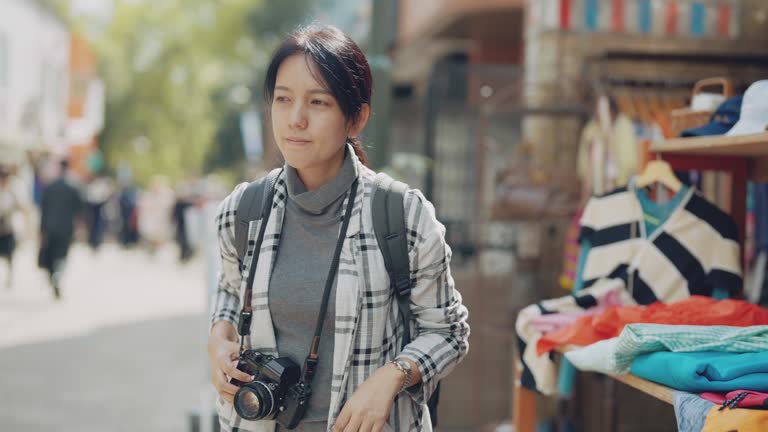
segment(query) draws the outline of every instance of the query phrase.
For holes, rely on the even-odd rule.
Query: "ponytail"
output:
[[[347,142],[352,146],[355,153],[358,158],[363,165],[368,166],[368,159],[367,155],[363,149],[360,141],[356,138],[348,137]]]

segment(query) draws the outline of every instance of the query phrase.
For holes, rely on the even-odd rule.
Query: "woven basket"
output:
[[[673,137],[679,137],[682,132],[687,129],[702,126],[708,123],[714,111],[695,111],[690,108],[673,109],[670,113],[670,126]],[[692,99],[698,94],[702,92],[705,88],[719,86],[723,95],[726,99],[733,96],[733,86],[731,82],[728,78],[720,77],[704,79],[699,81],[694,85],[692,93]]]

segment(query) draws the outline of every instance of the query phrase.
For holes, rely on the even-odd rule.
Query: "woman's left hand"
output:
[[[379,369],[358,387],[351,397],[345,404],[332,429],[333,432],[381,432],[388,418],[396,396],[405,378],[404,374],[393,365],[389,363]]]

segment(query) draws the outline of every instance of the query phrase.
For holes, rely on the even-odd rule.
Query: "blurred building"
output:
[[[63,22],[36,2],[20,0],[8,0],[3,2],[0,18],[0,160],[15,165],[26,184],[31,185],[33,175],[28,163],[28,155],[48,152],[65,153],[66,149],[67,101],[69,93],[69,31]]]
[[[98,146],[97,138],[104,126],[105,94],[104,84],[98,73],[96,56],[86,39],[77,33],[73,33],[71,37],[70,50],[70,95],[67,107],[67,114],[66,141],[73,168],[83,177],[89,176],[100,170],[103,164]]]
[[[12,164],[16,169],[26,194],[31,196],[35,173],[32,165],[71,157],[75,169],[81,176],[87,173],[86,160],[93,160],[97,136],[103,126],[104,108],[104,88],[98,77],[95,58],[85,39],[71,32],[63,20],[40,2],[20,0],[8,0],[3,2],[0,18],[0,163]],[[47,170],[43,164],[42,177],[55,176],[55,169]]]

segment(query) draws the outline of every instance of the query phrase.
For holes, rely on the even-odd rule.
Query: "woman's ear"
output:
[[[352,123],[348,132],[348,136],[355,137],[361,133],[365,127],[369,118],[370,114],[370,104],[362,104],[359,112],[354,122]]]

